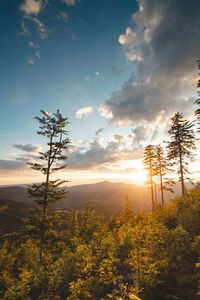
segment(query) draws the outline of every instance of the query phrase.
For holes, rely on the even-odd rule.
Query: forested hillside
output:
[[[0,254],[0,299],[7,299],[126,299],[179,299],[186,300],[199,299],[200,285],[200,221],[200,188],[193,189],[183,197],[177,198],[165,206],[158,206],[153,212],[136,214],[131,208],[127,197],[125,201],[124,209],[120,216],[113,215],[107,223],[102,216],[96,215],[93,208],[88,204],[80,217],[74,210],[68,217],[67,221],[58,215],[47,214],[47,222],[43,256],[43,261],[39,272],[37,263],[38,253],[38,241],[39,235],[37,211],[33,211],[25,221],[22,229],[16,233],[2,236]]]

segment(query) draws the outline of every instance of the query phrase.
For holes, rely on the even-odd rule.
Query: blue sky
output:
[[[188,1],[142,0],[138,1],[128,0],[19,0],[2,0],[0,6],[1,23],[0,40],[1,45],[0,68],[1,111],[0,116],[1,139],[0,156],[1,184],[7,184],[37,181],[39,177],[28,170],[25,161],[31,160],[31,156],[44,146],[44,140],[36,134],[38,124],[34,118],[41,109],[53,112],[58,109],[70,119],[69,136],[72,142],[69,151],[68,168],[62,177],[68,177],[75,184],[81,182],[105,179],[118,180],[130,180],[137,182],[138,177],[144,176],[141,164],[143,149],[148,143],[161,143],[169,128],[169,119],[178,109],[187,117],[193,118],[193,103],[196,96],[196,88],[197,72],[196,61],[200,52],[200,44],[198,31],[200,4],[198,0]]]

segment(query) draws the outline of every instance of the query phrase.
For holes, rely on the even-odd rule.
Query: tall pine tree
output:
[[[155,147],[153,145],[149,145],[145,147],[143,163],[145,167],[145,168],[148,172],[148,176],[149,180],[148,179],[147,183],[150,183],[151,187],[151,191],[152,205],[152,210],[156,209],[155,208],[154,190],[154,182],[153,178],[155,174],[154,164],[155,156]]]
[[[185,176],[188,172],[189,174],[188,165],[188,160],[191,160],[193,157],[192,149],[193,151],[196,147],[195,146],[195,138],[193,129],[194,123],[183,119],[183,114],[182,114],[178,112],[174,114],[174,115],[171,119],[171,129],[168,131],[171,137],[171,141],[167,143],[169,144],[167,146],[168,152],[168,156],[169,160],[175,162],[176,164],[178,160],[178,173],[180,176],[182,195],[184,195],[185,189],[184,181],[186,180]]]
[[[40,123],[38,134],[43,136],[47,138],[47,152],[40,152],[40,163],[28,163],[32,169],[42,172],[45,176],[45,181],[39,184],[35,184],[29,187],[28,190],[29,194],[35,198],[35,202],[39,205],[42,211],[40,231],[40,237],[38,259],[38,267],[40,267],[42,256],[43,247],[45,234],[46,218],[46,210],[49,204],[53,203],[62,199],[65,193],[65,189],[59,187],[66,181],[56,179],[58,180],[50,180],[50,174],[61,169],[65,168],[65,165],[59,163],[59,161],[68,159],[63,153],[63,152],[67,147],[69,140],[66,136],[68,133],[65,129],[68,123],[68,119],[63,117],[59,110],[55,113],[51,114],[42,110],[41,111],[42,117],[35,117],[35,119],[39,121],[39,125]]]
[[[172,188],[171,187],[174,183],[174,181],[166,177],[171,171],[170,169],[170,165],[166,157],[162,147],[159,145],[158,144],[155,148],[155,164],[154,162],[155,167],[155,171],[157,175],[159,178],[160,188],[162,205],[164,205],[164,190],[168,190],[172,192],[173,192]]]

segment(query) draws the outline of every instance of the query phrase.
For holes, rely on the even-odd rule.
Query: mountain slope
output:
[[[4,209],[0,211],[0,232],[7,233],[15,231],[18,231],[19,229],[22,225],[22,218],[23,218],[28,215],[28,210],[34,205],[21,202],[18,202],[6,199],[0,199],[0,207],[3,207]]]

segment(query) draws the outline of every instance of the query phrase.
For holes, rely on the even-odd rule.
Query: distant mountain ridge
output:
[[[70,210],[75,209],[79,211],[83,211],[87,201],[94,205],[97,213],[102,213],[107,217],[111,216],[113,212],[119,213],[123,210],[124,202],[127,193],[131,203],[134,210],[138,211],[145,210],[150,210],[151,206],[151,202],[149,199],[150,194],[147,187],[139,186],[131,184],[121,183],[115,183],[107,181],[105,181],[92,184],[88,184],[78,185],[70,187],[66,187],[66,195],[62,201],[56,203],[52,208],[70,211]],[[13,201],[21,203],[33,204],[34,202],[33,198],[31,198],[24,187],[20,186],[13,186],[7,187],[0,188],[0,206],[1,204],[1,199]]]
[[[77,185],[69,187],[67,188],[71,191],[84,191],[97,192],[105,190],[109,190],[121,188],[132,188],[137,186],[138,185],[124,183],[118,182],[103,181],[99,182],[91,184],[87,184]]]
[[[89,201],[94,206],[97,214],[103,214],[107,220],[114,212],[118,214],[122,213],[124,208],[126,194],[127,194],[132,207],[136,212],[147,211],[151,211],[151,197],[150,188],[147,186],[140,186],[132,184],[122,183],[115,183],[107,181],[99,182],[93,184],[87,184],[65,187],[67,192],[63,200],[50,207],[51,209],[67,213],[74,209],[81,213],[83,212],[86,205]],[[29,208],[35,205],[34,199],[30,197],[24,186],[21,186],[16,186],[0,187],[0,206],[7,206],[7,209],[2,211],[0,217],[0,231],[7,232],[11,232],[20,227],[22,223],[20,219],[26,215]],[[175,194],[165,193],[166,202],[170,199],[180,194],[180,186],[178,183],[175,187]],[[159,191],[159,186],[156,190]],[[158,203],[160,203],[160,197]]]
[[[69,210],[75,209],[79,211],[82,211],[88,201],[95,206],[97,213],[101,212],[108,216],[110,216],[114,211],[119,213],[122,211],[126,194],[128,194],[129,199],[134,210],[138,212],[143,210],[148,211],[151,209],[151,201],[150,188],[147,186],[142,186],[131,184],[116,182],[103,181],[92,184],[86,184],[67,187],[66,188],[67,193],[63,200],[57,203],[54,207],[58,209],[62,209]],[[33,204],[34,202],[33,198],[31,198],[27,192],[25,187],[21,186],[11,186],[7,187],[0,187],[0,206],[1,204],[1,199],[13,201],[21,203]],[[175,187],[175,194],[165,193],[166,201],[180,194],[180,187],[178,183]],[[159,191],[159,186],[156,190]],[[159,197],[158,204],[160,201],[160,197]]]

